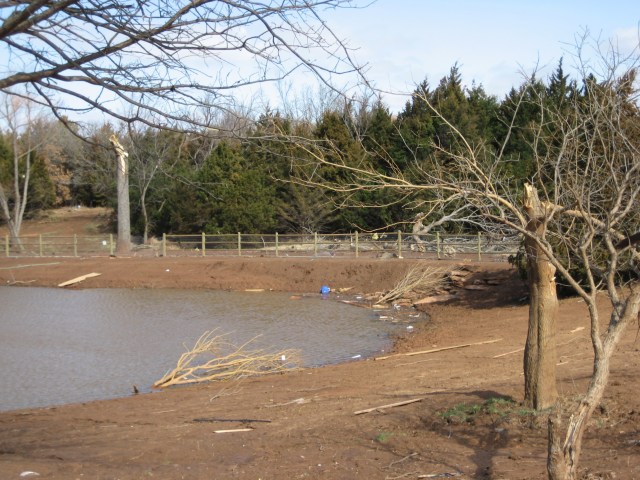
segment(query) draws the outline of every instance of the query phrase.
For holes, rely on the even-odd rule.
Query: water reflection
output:
[[[278,350],[289,348],[301,349],[305,367],[343,361],[357,355],[372,355],[386,347],[391,326],[380,321],[368,310],[316,298],[290,299],[287,294],[146,289],[142,290],[108,289],[82,290],[0,287],[0,362],[4,372],[0,394],[0,410],[50,405],[129,395],[135,384],[142,392],[174,365],[180,354],[194,343],[204,331],[216,329],[221,333],[229,333],[228,339],[233,343],[242,343],[258,335],[254,347]]]

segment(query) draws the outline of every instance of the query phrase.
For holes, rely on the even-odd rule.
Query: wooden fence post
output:
[[[275,256],[278,257],[279,255],[278,251],[279,243],[279,237],[278,232],[275,232]]]
[[[478,261],[481,261],[482,257],[481,244],[482,239],[481,238],[481,232],[478,232],[477,237],[477,243],[478,251],[477,249],[478,257]]]
[[[9,239],[9,235],[5,235],[5,253],[6,257],[9,257],[9,255],[10,247],[9,249],[10,244]]]
[[[42,236],[40,233],[39,238],[39,256],[42,257],[43,255],[43,247]]]
[[[109,244],[110,256],[114,256],[114,247],[113,234],[110,234],[109,237]]]
[[[239,231],[237,235],[237,240],[238,256],[241,256],[241,234]]]
[[[79,256],[78,255],[78,241],[77,234],[74,234],[73,240],[74,256],[75,257]]]
[[[166,257],[166,245],[167,247],[166,233],[163,233],[162,236],[162,256],[165,257]]]
[[[358,258],[359,256],[359,234],[357,230],[355,232],[355,257]]]
[[[206,254],[206,236],[205,232],[202,232],[202,238],[201,242],[202,256],[204,257]]]
[[[398,254],[398,258],[402,258],[402,233],[399,229],[397,233],[398,237],[397,242]]]
[[[436,234],[437,253],[437,258],[440,259],[441,259],[441,243],[440,234],[438,231]]]
[[[314,256],[317,256],[318,244],[318,237],[317,232],[314,232]]]

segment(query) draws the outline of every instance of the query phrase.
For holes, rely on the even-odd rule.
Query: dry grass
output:
[[[255,376],[286,371],[297,368],[299,364],[299,352],[295,350],[286,350],[275,352],[267,352],[261,349],[251,350],[246,349],[256,338],[250,340],[239,346],[234,345],[225,340],[223,335],[219,335],[214,331],[208,331],[201,336],[192,349],[183,353],[177,363],[176,367],[154,383],[153,387],[163,387],[213,381],[238,379],[251,376]]]

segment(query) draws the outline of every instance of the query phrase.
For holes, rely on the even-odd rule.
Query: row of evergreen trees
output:
[[[414,218],[428,197],[403,198],[399,192],[386,190],[340,192],[300,185],[295,178],[314,178],[321,183],[339,184],[344,170],[325,168],[317,172],[310,144],[332,146],[323,151],[334,161],[356,167],[365,164],[387,174],[392,169],[412,181],[419,181],[420,174],[432,168],[443,168],[438,149],[456,149],[456,140],[442,118],[449,122],[472,144],[490,145],[495,151],[503,148],[504,168],[514,179],[513,185],[521,185],[534,172],[529,134],[531,125],[540,121],[539,98],[559,106],[573,95],[580,95],[580,87],[565,74],[561,63],[547,80],[529,81],[509,92],[501,101],[485,92],[482,86],[464,87],[457,65],[433,88],[425,81],[419,84],[401,112],[394,116],[382,100],[342,102],[324,110],[317,119],[300,119],[268,111],[240,135],[215,137],[148,129],[114,131],[111,125],[98,125],[84,143],[57,122],[40,120],[34,124],[31,134],[42,138],[31,158],[35,169],[30,183],[29,212],[57,205],[78,203],[91,206],[113,206],[116,197],[113,152],[102,146],[111,133],[117,133],[129,150],[133,233],[153,235],[168,233],[341,232],[355,230],[397,229]],[[10,145],[6,133],[0,143],[0,182],[12,182]],[[435,116],[427,101],[440,112],[443,118]],[[511,136],[503,147],[508,130]],[[532,102],[520,102],[523,96]]]

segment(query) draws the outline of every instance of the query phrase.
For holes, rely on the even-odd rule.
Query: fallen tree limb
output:
[[[448,350],[457,349],[474,346],[493,343],[503,340],[501,339],[494,339],[480,342],[457,345],[445,347],[422,351],[404,353],[398,354],[379,357],[375,357],[374,360],[384,360],[392,358],[411,356],[427,354],[439,352]]]
[[[358,415],[368,413],[375,411],[402,406],[418,402],[424,400],[424,397],[403,401],[385,405],[370,408],[354,412],[354,415]]]
[[[176,367],[154,383],[152,387],[164,387],[220,380],[229,380],[280,372],[289,371],[296,368],[299,363],[297,350],[285,350],[277,352],[267,352],[263,350],[247,350],[247,346],[256,339],[254,338],[239,346],[234,345],[224,340],[222,335],[215,335],[215,330],[203,334],[198,340],[193,348],[182,354],[177,363]]]

